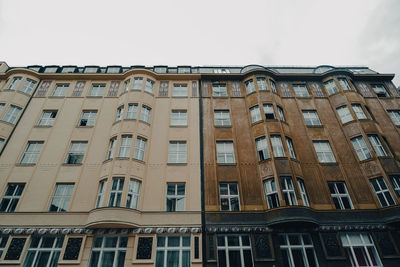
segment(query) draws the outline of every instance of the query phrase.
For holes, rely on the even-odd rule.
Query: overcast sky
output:
[[[209,0],[195,1],[185,0],[160,1],[152,0],[143,1],[101,0],[92,1],[58,0],[0,0],[0,61],[6,61],[10,66],[45,65],[120,65],[127,66],[140,64],[145,65],[245,65],[250,64],[273,65],[364,65],[382,73],[396,73],[395,85],[400,86],[400,0],[337,0],[333,1],[313,0],[295,0],[291,1],[265,0],[261,1]]]

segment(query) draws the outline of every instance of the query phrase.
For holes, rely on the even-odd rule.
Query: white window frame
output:
[[[123,92],[128,92],[130,83],[130,79],[129,79],[125,81],[124,80],[124,85]]]
[[[187,110],[172,110],[171,113],[171,120],[170,125],[173,126],[187,126]]]
[[[4,103],[0,103],[0,115],[3,110],[6,104]]]
[[[0,204],[0,207],[3,206],[3,202],[6,202],[8,199],[8,203],[5,209],[4,209],[0,212],[14,212],[22,195],[25,188],[25,183],[8,183]],[[12,194],[7,194],[9,190],[10,186],[14,186],[14,188],[11,193]]]
[[[274,93],[278,93],[276,87],[276,83],[274,81],[270,80],[269,80],[272,92]]]
[[[24,83],[20,90],[18,91],[20,91],[27,94],[31,95],[35,86],[36,82],[36,81],[27,78],[24,82]]]
[[[137,210],[139,201],[140,194],[141,182],[135,179],[130,179],[129,184],[126,202],[126,207],[129,208]]]
[[[146,146],[147,141],[146,139],[141,137],[137,137],[136,140],[135,145],[134,154],[133,158],[140,161],[144,161]]]
[[[286,156],[283,145],[281,136],[279,135],[271,135],[270,138],[271,143],[274,156],[275,157],[286,157]]]
[[[346,78],[338,78],[339,83],[343,91],[352,91],[351,87],[348,82]]]
[[[376,196],[380,203],[383,208],[386,207],[395,205],[396,203],[392,195],[391,194],[389,189],[383,177],[379,177],[377,178],[370,179],[370,181],[371,185],[376,195]],[[375,188],[374,184],[375,185],[377,186]]]
[[[117,110],[117,112],[115,122],[121,121],[123,117],[124,111],[124,106],[120,106]]]
[[[332,78],[331,80],[324,82],[324,85],[328,93],[328,95],[330,95],[335,94],[339,92],[339,90],[336,85],[335,81]]]
[[[267,120],[270,119],[276,119],[275,112],[272,104],[263,104],[263,106],[264,114]],[[266,115],[269,114],[268,116]],[[272,113],[272,117],[271,115]]]
[[[104,254],[107,252],[114,252],[115,254],[114,253],[113,267],[124,267],[118,265],[118,260],[122,253],[124,253],[124,263],[126,259],[126,257],[127,247],[122,247],[120,246],[121,242],[121,239],[124,238],[128,239],[128,236],[124,235],[126,236],[94,236],[93,239],[93,243],[89,261],[89,267],[101,267],[103,266],[103,262]],[[115,247],[105,247],[106,239],[109,238],[114,238],[116,237],[118,238]],[[99,259],[97,265],[93,265],[91,261],[93,256],[93,252],[99,252]],[[102,238],[101,247],[94,247],[95,241],[96,238]],[[125,244],[127,244],[129,240],[126,240]]]
[[[41,265],[44,267],[48,267],[52,266],[51,263],[54,259],[59,258],[56,262],[61,259],[60,258],[62,248],[64,237],[65,236],[36,236],[31,239],[31,244],[27,251],[24,261],[22,265],[23,266],[37,266],[38,263],[37,260],[41,260],[44,258],[37,256],[40,254],[41,256],[47,254],[44,252],[50,252],[46,262],[46,265]],[[44,238],[53,238],[51,237],[55,237],[52,244],[51,248],[47,248],[42,247],[42,245]],[[32,246],[33,238],[40,238],[37,247],[34,248],[30,247]],[[29,258],[29,255],[34,253],[34,256],[32,262],[26,262]]]
[[[173,87],[173,92],[172,96],[175,97],[187,97],[188,95],[188,85],[186,84],[174,84]]]
[[[280,178],[282,194],[285,200],[287,206],[291,206],[296,205],[298,204],[297,199],[295,192],[293,181],[292,177],[288,176],[281,176]]]
[[[97,114],[97,110],[83,110],[78,124],[79,127],[89,127],[94,126],[96,120]],[[84,121],[85,122],[87,123],[84,125],[82,125]]]
[[[213,83],[212,86],[213,97],[226,97],[228,96],[227,91],[227,87],[226,83]]]
[[[144,91],[148,93],[153,94],[154,92],[154,86],[155,82],[149,79],[146,79],[145,87]]]
[[[314,140],[313,143],[314,148],[316,152],[318,159],[320,163],[336,163],[336,160],[333,152],[330,145],[329,141],[321,140]]]
[[[67,154],[65,164],[82,164],[85,154],[88,143],[87,141],[72,141],[70,146],[69,151]],[[68,163],[71,156],[80,156],[79,161],[80,162]]]
[[[303,201],[304,206],[310,207],[310,205],[308,197],[307,192],[304,181],[303,179],[297,178],[297,181],[301,197]]]
[[[124,185],[125,178],[123,177],[113,177],[112,180],[108,205],[108,207],[121,207],[122,197]]]
[[[286,141],[289,152],[290,158],[295,159],[296,159],[296,155],[292,139],[290,137],[286,137]]]
[[[351,104],[351,106],[353,110],[356,115],[356,116],[359,120],[363,119],[367,119],[367,117],[362,108],[361,104]]]
[[[14,124],[15,121],[18,117],[22,109],[22,108],[12,105],[10,105],[7,111],[4,115],[2,119],[4,121],[9,123]]]
[[[250,113],[252,121],[252,123],[256,123],[262,120],[260,110],[258,105],[256,105],[250,108]]]
[[[13,78],[8,87],[7,90],[15,90],[18,86],[20,82],[22,79],[22,77],[13,77]]]
[[[375,85],[371,85],[371,86],[373,90],[377,96],[377,97],[381,98],[385,98],[390,97],[390,95],[383,84],[373,84]],[[383,94],[384,96],[381,95]]]
[[[54,97],[65,97],[68,89],[69,89],[69,83],[58,83],[56,84],[51,96]]]
[[[256,90],[255,88],[253,79],[251,79],[245,82],[246,91],[247,96],[248,95],[255,92]]]
[[[218,141],[216,142],[217,158],[217,163],[222,164],[234,164],[235,162],[235,156],[233,142],[231,141]]]
[[[276,208],[280,207],[279,196],[275,181],[275,179],[274,178],[270,178],[263,181],[264,189],[265,196],[267,203],[269,209]]]
[[[184,183],[167,183],[166,202],[166,211],[168,212],[185,211],[186,201],[186,184]],[[183,186],[184,191],[183,195],[178,193],[178,186],[182,187]],[[173,194],[170,194],[170,192],[169,188],[172,188],[172,186],[174,190]],[[168,203],[171,202],[172,204],[171,209],[167,208],[169,207]]]
[[[263,136],[261,137],[260,137],[255,140],[257,153],[259,161],[262,161],[270,158],[270,155],[267,138]]]
[[[70,201],[73,193],[74,185],[73,183],[57,183],[55,188],[49,208],[49,212],[64,212],[68,210]],[[52,207],[53,203],[61,203],[57,206],[57,210],[52,210]]]
[[[57,114],[57,110],[44,110],[42,113],[41,117],[38,122],[37,126],[53,126],[54,122],[55,119]]]
[[[112,159],[114,156],[115,150],[117,139],[117,137],[114,137],[110,139],[109,144],[108,150],[107,153],[106,160]]]
[[[265,77],[257,77],[256,80],[259,91],[267,91],[268,89],[268,87],[267,82]]]
[[[106,84],[92,84],[91,91],[90,89],[89,96],[92,97],[101,97],[105,94],[104,93],[105,90]]]
[[[285,240],[285,244],[280,244],[280,250],[286,250],[288,257],[289,266],[292,267],[296,266],[293,255],[293,250],[300,250],[303,257],[303,261],[305,265],[306,266],[310,266],[310,264],[308,260],[306,249],[312,249],[315,263],[317,267],[319,266],[317,257],[315,253],[315,251],[311,237],[309,234],[293,233],[289,233],[287,234],[281,234],[280,233],[282,241],[284,239]],[[290,241],[289,236],[296,236],[298,237],[300,241],[300,245],[298,245],[290,244]],[[304,240],[303,235],[307,235],[309,239],[311,242],[311,244],[305,244]]]
[[[304,119],[307,126],[320,126],[322,125],[317,112],[316,110],[302,110],[302,114]]]
[[[305,98],[310,97],[310,95],[308,91],[307,86],[304,84],[294,84],[293,87],[296,97],[301,98]]]
[[[132,90],[141,91],[143,86],[143,77],[136,77],[133,79]]]
[[[178,267],[189,266],[191,263],[191,258],[190,256],[191,252],[190,239],[190,235],[181,236],[171,235],[169,236],[165,235],[161,235],[163,236],[158,236],[158,238],[164,238],[164,243],[163,247],[157,238],[156,255],[156,260],[155,265],[156,267],[161,266],[165,267],[169,266],[167,260],[168,256],[168,252],[179,252],[179,256]],[[175,237],[179,237],[179,246],[168,246],[168,239],[171,238],[177,238]],[[189,265],[184,265],[183,260],[183,252],[189,252]],[[158,253],[163,254],[163,263],[157,262],[158,257],[157,256]],[[183,242],[183,238],[188,238],[189,240],[189,245],[184,245]]]
[[[341,120],[342,124],[344,124],[348,122],[353,121],[354,119],[350,112],[350,111],[347,106],[341,106],[337,108],[336,109],[336,110]]]
[[[149,123],[150,121],[151,108],[145,105],[142,105],[140,115],[140,121],[144,122]]]
[[[28,143],[23,154],[19,163],[20,164],[36,164],[37,161],[41,151],[41,149],[44,143],[44,141],[28,141]]]
[[[396,126],[400,126],[400,110],[387,110],[389,116],[393,122]]]
[[[99,183],[98,193],[97,194],[95,207],[98,208],[103,206],[103,203],[106,189],[107,183],[107,179],[103,179],[105,180],[101,180]]]
[[[281,108],[283,107],[277,106],[277,109],[279,117],[282,122],[286,122],[283,109]]]
[[[369,266],[383,267],[382,263],[375,247],[373,241],[371,237],[368,233],[341,233],[340,236],[343,248],[346,250],[347,254],[352,266],[358,267]],[[356,254],[354,250],[356,248],[361,248],[363,253],[361,254],[364,256],[364,260],[366,260],[368,265],[361,265],[358,263]],[[376,261],[377,265],[373,264],[372,258],[370,253],[373,253],[374,258]],[[361,241],[357,242],[356,240]]]
[[[219,184],[219,188],[220,204],[221,211],[239,211],[241,210],[240,205],[239,190],[238,183],[236,182],[231,182],[225,183],[225,182]],[[224,200],[227,199],[228,201],[228,209],[222,209],[222,201]],[[237,199],[238,206],[238,210],[235,210],[232,205],[231,201]],[[227,186],[227,194],[222,194],[221,189],[222,184]],[[236,188],[237,193],[236,195],[233,191],[232,193],[231,186],[237,187]]]
[[[228,110],[214,110],[214,125],[216,126],[227,127],[231,126],[230,113],[230,111]]]
[[[225,255],[225,258],[226,266],[232,266],[234,263],[236,267],[238,263],[242,267],[253,267],[254,265],[253,250],[252,252],[251,243],[252,243],[249,235],[217,235],[217,240],[222,238],[224,239],[224,245],[222,245],[217,241],[217,252],[220,251],[224,251]],[[229,252],[231,251],[239,251],[240,253],[240,263],[236,262],[231,264],[229,260]],[[244,251],[249,251],[252,262],[252,266],[247,266],[245,265],[244,256]],[[239,246],[229,245],[228,241],[228,237],[230,237],[231,236],[235,236],[239,238]],[[248,240],[248,245],[244,245],[243,238],[247,238]]]
[[[120,144],[118,157],[121,158],[129,158],[130,156],[130,150],[132,143],[132,139],[133,139],[132,135],[122,135]]]
[[[378,136],[379,135],[373,134],[372,135],[368,135],[368,138],[374,150],[378,157],[383,157],[387,156],[386,150],[384,148]]]
[[[168,163],[171,164],[183,164],[187,163],[187,145],[186,141],[170,141],[169,144]]]
[[[129,120],[135,120],[137,117],[138,108],[138,104],[136,103],[132,103],[128,104],[128,106],[126,115],[126,119]]]
[[[400,175],[390,175],[389,177],[392,183],[394,191],[395,191],[399,198],[400,196]]]
[[[363,137],[364,136],[358,136],[350,139],[354,149],[360,161],[366,160],[367,159],[372,158],[372,155]]]
[[[332,199],[335,205],[336,209],[344,210],[349,208],[346,208],[343,202],[343,199],[347,199],[348,202],[350,206],[350,209],[354,209],[354,207],[351,199],[346,186],[345,182],[339,181],[329,181],[328,184],[329,189],[331,194]],[[342,194],[338,188],[338,184],[342,185],[345,192],[343,193]],[[337,200],[339,207],[337,207],[334,200]],[[332,185],[333,189],[334,192],[331,191],[331,187],[329,185]]]

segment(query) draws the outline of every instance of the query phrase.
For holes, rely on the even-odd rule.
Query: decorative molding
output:
[[[236,233],[243,232],[249,233],[247,232],[255,232],[259,233],[272,232],[272,229],[268,227],[264,226],[254,226],[250,227],[246,226],[242,227],[238,226],[211,226],[207,227],[207,232],[211,233],[224,232],[228,233],[232,232]]]

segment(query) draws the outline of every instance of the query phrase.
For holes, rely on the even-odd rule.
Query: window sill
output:
[[[217,161],[217,165],[220,166],[235,166],[238,164],[234,163],[218,163]]]
[[[340,165],[336,162],[319,162],[320,165],[325,166],[337,166]]]
[[[294,158],[290,158],[291,161],[298,163],[300,163],[300,161],[298,159]]]
[[[254,122],[253,121],[251,126],[254,126],[258,124],[263,123],[263,120],[258,120],[260,121]]]
[[[150,126],[150,123],[142,120],[138,120],[141,122],[149,126]]]
[[[12,126],[14,126],[14,123],[6,122],[8,121],[1,120],[1,122],[8,124]]]
[[[145,90],[144,93],[145,93],[154,97],[154,93],[149,92]]]
[[[119,160],[128,160],[131,158],[127,157],[117,157],[114,159]]]
[[[342,126],[346,126],[355,122],[357,121],[353,120],[351,121],[349,121],[345,123],[342,123]]]
[[[216,96],[212,95],[213,98],[223,99],[227,99],[230,97],[226,96]]]
[[[266,121],[269,122],[278,122],[278,120],[276,119],[266,118]]]
[[[87,98],[103,98],[103,96],[92,96],[88,95]]]
[[[271,161],[271,158],[266,158],[268,159],[259,160],[259,164],[264,163]]]
[[[376,158],[372,157],[367,159],[361,160],[359,160],[359,163],[364,163],[372,161],[376,160],[374,159]]]
[[[127,121],[135,121],[138,119],[134,118],[132,119],[126,118],[122,120]]]
[[[225,127],[225,129],[232,128],[232,126],[230,125],[225,126],[221,125],[216,125],[213,127],[218,128],[224,129]]]
[[[172,96],[172,98],[188,98],[188,96]]]
[[[144,164],[145,164],[145,161],[138,159],[133,158],[132,160],[139,163]]]
[[[324,128],[324,126],[322,125],[306,125],[307,128]]]
[[[62,166],[81,166],[84,164],[80,163],[72,164],[70,163],[63,163]]]
[[[253,94],[256,94],[256,91],[255,91],[248,93],[246,91],[246,96],[249,96]]]
[[[281,160],[286,160],[289,158],[285,156],[281,157],[274,157],[274,159]]]
[[[186,161],[185,163],[172,163],[168,162],[167,165],[170,166],[187,166],[187,165]]]
[[[94,128],[94,126],[78,126],[80,125],[76,126],[76,128]]]
[[[48,96],[48,98],[52,98],[57,99],[58,98],[59,99],[67,97],[65,96]]]
[[[297,99],[312,99],[312,97],[310,96],[296,96]]]
[[[34,128],[50,128],[54,125],[35,125]]]
[[[109,162],[110,162],[114,159],[112,158],[108,159],[107,159],[102,162],[103,164]]]
[[[30,97],[32,95],[27,93],[26,93],[19,90],[20,91],[16,91],[19,93],[26,96]]]
[[[188,128],[188,126],[186,125],[170,125],[171,128]]]
[[[31,167],[36,165],[36,163],[16,163],[15,166],[24,167]]]
[[[112,126],[116,124],[117,124],[123,120],[117,120],[119,121],[114,121],[112,125]]]
[[[334,92],[336,93],[329,94],[329,91],[328,93],[328,97],[334,96],[340,94],[340,90],[339,92]]]
[[[143,90],[141,89],[132,89],[129,91],[141,92]]]

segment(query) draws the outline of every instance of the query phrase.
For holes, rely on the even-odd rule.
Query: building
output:
[[[366,67],[268,67],[253,65],[243,67],[139,66],[123,67],[32,66],[12,69],[3,61],[0,66],[0,266],[54,266],[58,264],[68,266],[379,266],[400,266],[400,94],[392,82],[394,75],[378,73]]]

